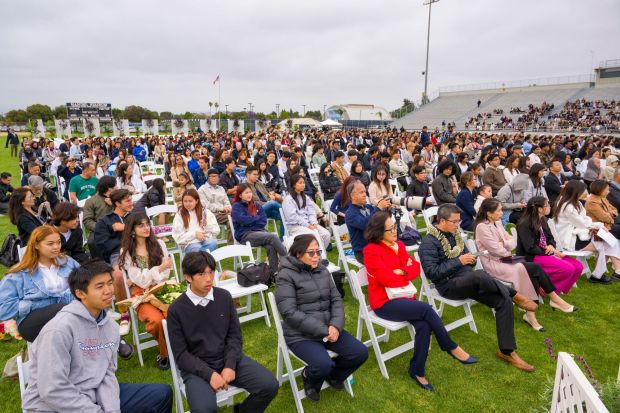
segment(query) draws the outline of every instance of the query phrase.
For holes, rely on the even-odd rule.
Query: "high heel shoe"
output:
[[[577,306],[571,305],[569,309],[563,309],[552,301],[550,301],[550,305],[552,310],[554,311],[557,309],[565,313],[570,313],[578,311],[579,309]]]
[[[475,357],[471,355],[469,355],[468,359],[464,360],[461,360],[459,359],[453,354],[449,351],[448,350],[448,354],[456,360],[465,365],[474,364],[478,362],[478,359]]]
[[[415,374],[410,374],[410,375],[418,385],[422,388],[427,391],[434,392],[435,390],[431,383],[430,382],[426,384],[421,383]]]
[[[544,332],[546,331],[544,327],[540,325],[539,327],[534,327],[527,318],[527,314],[524,314],[523,319],[523,321],[527,324],[533,329],[538,332]]]

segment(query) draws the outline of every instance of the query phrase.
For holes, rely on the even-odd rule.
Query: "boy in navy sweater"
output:
[[[235,405],[234,412],[263,412],[278,392],[279,385],[273,374],[263,366],[242,353],[242,339],[238,316],[230,293],[224,289],[213,287],[213,281],[216,262],[208,252],[199,251],[186,254],[182,263],[183,274],[189,285],[188,290],[170,305],[167,319],[170,343],[175,359],[184,381],[188,403],[192,412],[217,412],[216,392],[226,390],[229,384],[246,390],[250,393],[243,403]]]

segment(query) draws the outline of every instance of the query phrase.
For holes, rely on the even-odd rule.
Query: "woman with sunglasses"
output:
[[[321,253],[318,242],[313,234],[304,234],[297,237],[289,249],[289,255],[282,258],[276,281],[275,295],[279,312],[282,316],[285,341],[292,352],[307,364],[302,373],[303,386],[307,397],[317,403],[320,399],[320,390],[326,379],[330,386],[337,390],[343,390],[345,380],[366,361],[368,354],[367,347],[344,329],[345,319],[343,301],[327,268],[321,264]],[[327,350],[335,352],[338,356],[332,360]]]
[[[397,228],[395,222],[387,211],[379,211],[372,216],[364,234],[369,243],[364,249],[364,258],[368,279],[368,293],[370,306],[376,315],[387,320],[399,322],[406,321],[413,325],[416,333],[414,353],[409,365],[408,371],[411,378],[421,387],[425,390],[434,391],[433,387],[425,377],[425,365],[430,344],[431,333],[434,333],[440,348],[463,364],[472,364],[477,362],[476,358],[470,355],[461,348],[451,339],[440,318],[430,305],[416,299],[415,295],[410,297],[389,299],[385,288],[405,287],[420,274],[420,263],[414,260],[408,253],[404,244],[397,240]]]
[[[322,191],[324,195],[324,200],[332,200],[340,188],[341,184],[340,180],[336,177],[330,164],[325,162],[320,168],[319,179],[319,183]]]

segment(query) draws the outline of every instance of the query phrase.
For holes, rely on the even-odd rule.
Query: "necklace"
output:
[[[440,242],[442,246],[444,253],[448,259],[452,259],[457,257],[463,252],[464,248],[464,243],[461,236],[460,232],[457,232],[454,236],[456,241],[456,245],[452,248],[445,235],[434,226],[430,226],[428,229],[428,234],[437,238]]]

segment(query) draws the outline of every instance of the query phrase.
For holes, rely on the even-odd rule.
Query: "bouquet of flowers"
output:
[[[186,291],[187,287],[183,284],[166,284],[162,289],[155,293],[155,297],[164,304],[170,304]]]
[[[0,341],[11,341],[14,339],[19,340],[23,340],[17,329],[17,325],[15,320],[11,319],[6,321],[0,322]]]
[[[116,303],[121,313],[126,312],[128,307],[130,306],[136,309],[143,303],[149,303],[162,311],[167,311],[170,303],[185,291],[186,287],[177,284],[176,280],[172,279],[160,283],[150,288],[141,295],[135,296]],[[166,302],[162,301],[160,297],[164,299]]]

